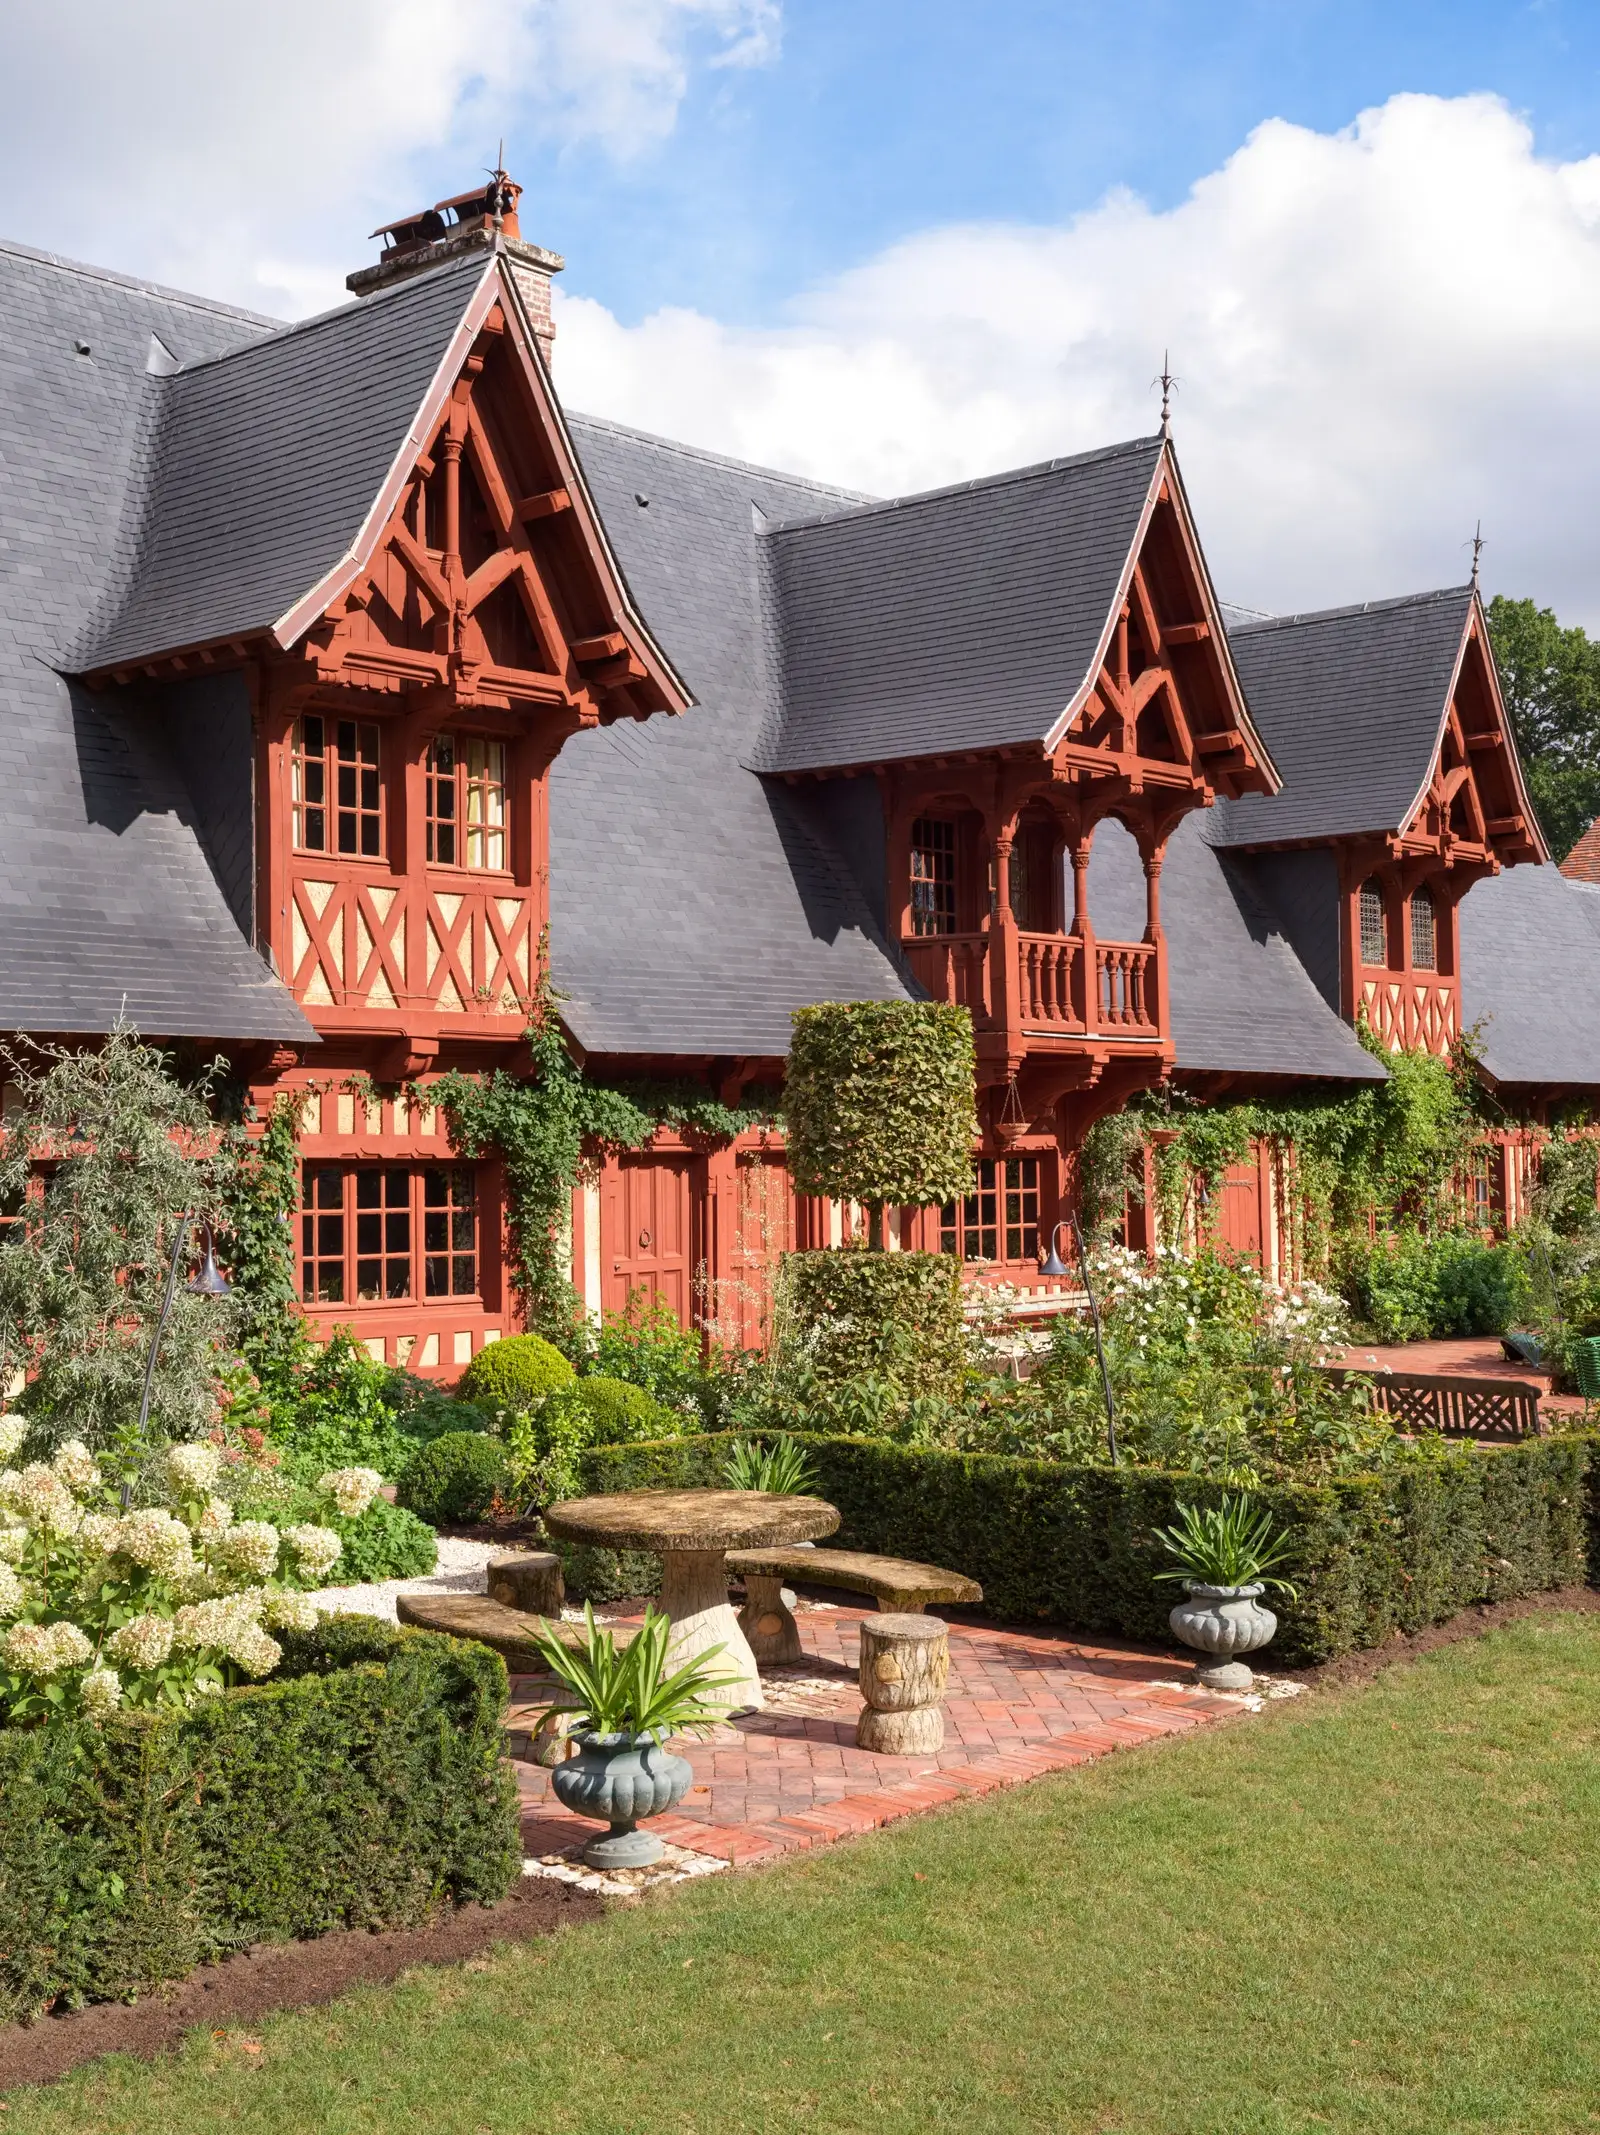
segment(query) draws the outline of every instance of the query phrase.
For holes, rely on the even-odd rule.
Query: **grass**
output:
[[[522,2135],[787,2135],[800,2129],[831,2134],[1278,2135],[1325,2129],[1555,2135],[1600,2127],[1600,1620],[1537,1618],[1385,1674],[1365,1689],[1272,1708],[1256,1722],[1112,1759],[760,1874],[711,1878],[557,1939],[270,2022],[248,2038],[199,2036],[159,2066],[103,2062],[50,2091],[9,2094],[2,2135],[148,2135],[228,2129],[242,2135]]]

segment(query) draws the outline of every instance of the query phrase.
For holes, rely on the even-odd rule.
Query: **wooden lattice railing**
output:
[[[1540,1411],[1541,1387],[1537,1382],[1509,1378],[1377,1371],[1367,1374],[1338,1367],[1325,1367],[1326,1376],[1342,1384],[1347,1378],[1370,1378],[1373,1405],[1387,1415],[1400,1431],[1438,1430],[1448,1437],[1492,1441],[1512,1441],[1543,1434],[1545,1427]]]

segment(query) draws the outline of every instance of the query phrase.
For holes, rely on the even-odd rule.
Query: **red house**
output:
[[[1218,602],[1171,440],[1163,434],[911,498],[874,501],[567,413],[551,381],[550,254],[520,238],[514,185],[505,179],[394,226],[346,307],[292,327],[12,246],[0,250],[0,1017],[10,1029],[91,1040],[124,1013],[148,1035],[224,1049],[260,1105],[292,1091],[302,1114],[301,1295],[314,1322],[349,1325],[386,1360],[446,1377],[515,1324],[496,1164],[463,1160],[427,1090],[448,1069],[529,1071],[524,1035],[545,941],[564,1028],[591,1078],[685,1077],[726,1100],[781,1076],[792,1009],[813,1000],[933,995],[973,1010],[984,1129],[974,1196],[898,1229],[1038,1289],[1038,1248],[1066,1200],[1072,1155],[1093,1119],[1168,1076],[1204,1092],[1382,1075],[1350,1027],[1359,1012],[1393,1043],[1439,1046],[1486,1017],[1488,1070],[1532,1107],[1600,1082],[1598,901],[1543,862],[1472,588],[1324,616],[1252,620]],[[845,1212],[793,1200],[775,1132],[717,1146],[660,1133],[648,1151],[598,1162],[573,1211],[573,1279],[590,1310],[620,1307],[636,1287],[754,1338],[766,1266],[784,1243],[839,1234]]]

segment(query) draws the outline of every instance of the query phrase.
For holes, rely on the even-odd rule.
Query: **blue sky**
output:
[[[571,405],[719,451],[886,495],[983,474],[1150,430],[1163,348],[1178,370],[1177,445],[1219,587],[1239,602],[1280,613],[1460,582],[1474,523],[1484,521],[1486,586],[1551,602],[1565,618],[1600,626],[1600,10],[1600,1],[1389,0],[606,0],[282,0],[250,9],[201,0],[5,0],[0,61],[11,94],[0,144],[0,234],[286,318],[342,301],[344,274],[374,258],[373,225],[471,184],[503,134],[530,236],[561,251],[555,381]]]
[[[1550,0],[1534,5],[1355,0],[1122,0],[1117,6],[1073,0],[790,0],[783,10],[780,54],[767,66],[696,70],[671,137],[626,159],[593,140],[553,152],[531,129],[512,127],[507,156],[530,190],[530,231],[566,251],[574,282],[629,322],[667,302],[686,302],[736,324],[774,319],[794,292],[928,225],[987,219],[1057,224],[1123,185],[1163,208],[1226,159],[1260,121],[1277,116],[1330,133],[1397,91],[1496,92],[1530,119],[1538,152],[1565,161],[1600,148],[1600,6]]]

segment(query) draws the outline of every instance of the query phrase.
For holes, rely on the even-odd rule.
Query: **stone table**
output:
[[[560,1502],[546,1508],[542,1518],[548,1533],[559,1539],[612,1549],[636,1549],[661,1555],[663,1569],[660,1606],[672,1624],[667,1655],[675,1669],[720,1644],[715,1671],[738,1679],[709,1700],[733,1710],[762,1707],[763,1699],[755,1659],[728,1599],[725,1557],[728,1550],[808,1541],[833,1533],[841,1523],[837,1508],[816,1497],[749,1491],[704,1489],[630,1492]]]

